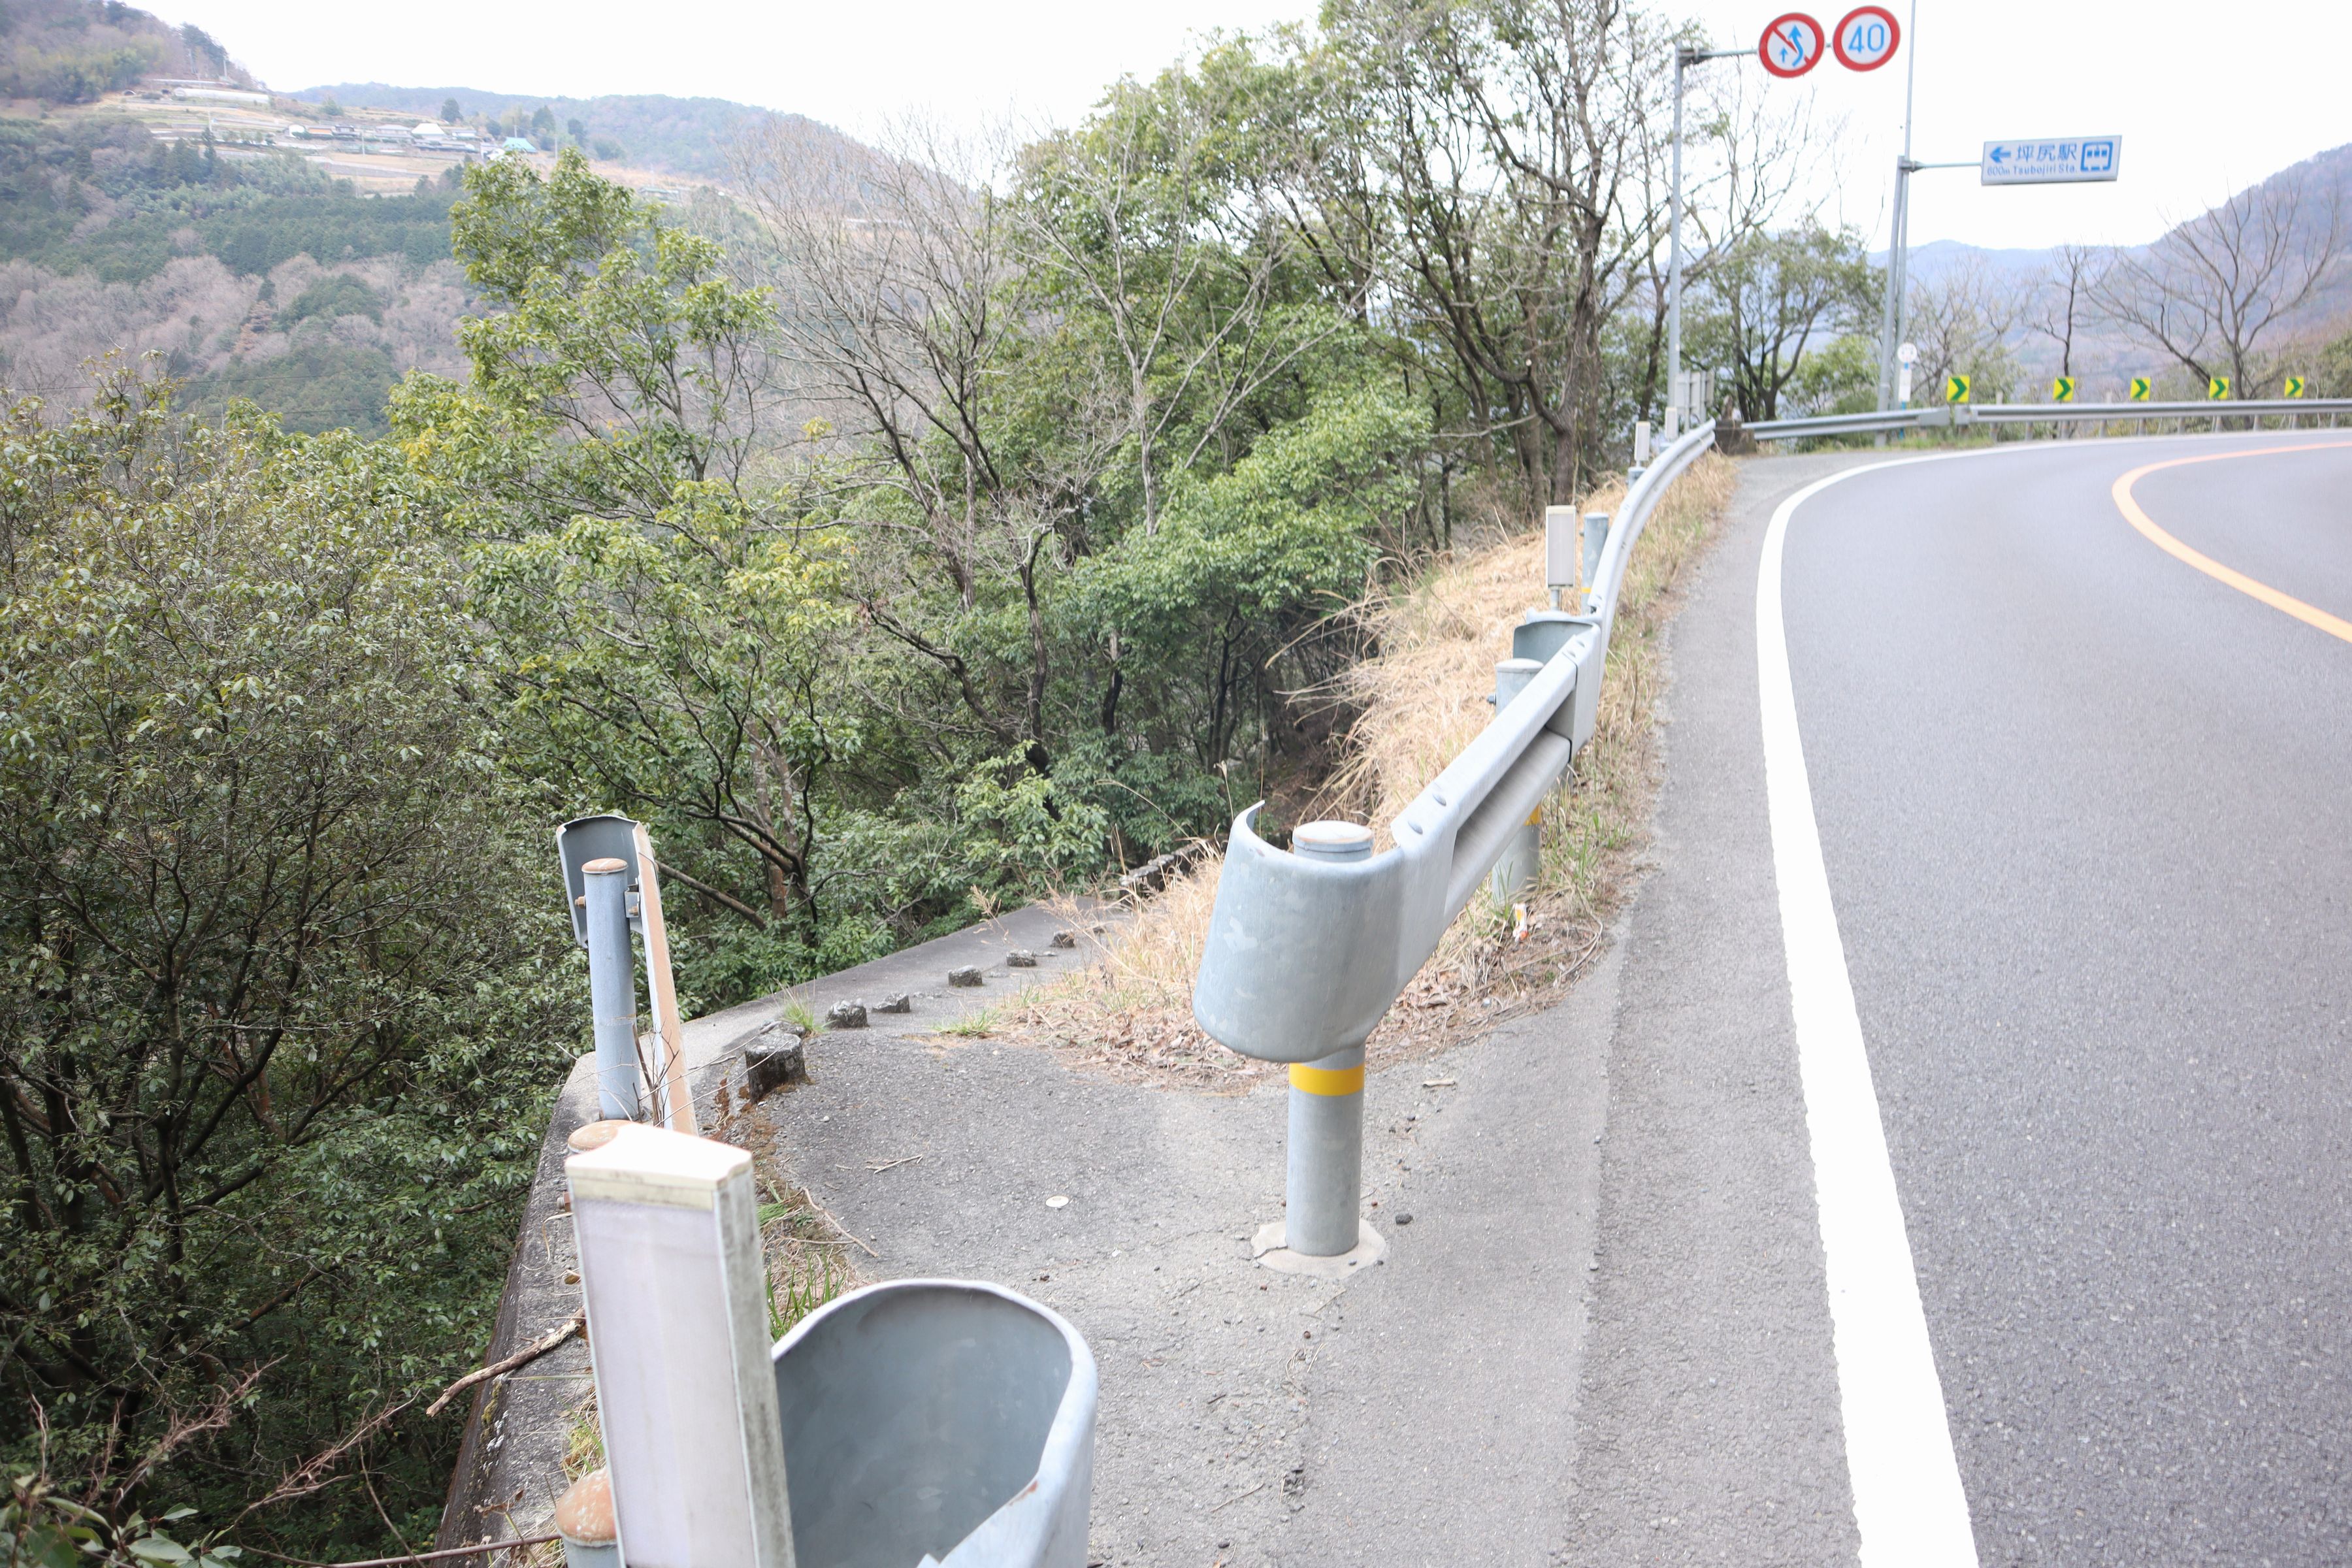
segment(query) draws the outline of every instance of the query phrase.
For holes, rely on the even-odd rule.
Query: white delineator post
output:
[[[768,1306],[751,1155],[728,1144],[635,1123],[616,1129],[608,1142],[566,1161],[597,1396],[622,1559],[631,1568],[795,1568],[782,1437],[768,1332]]]
[[[1580,572],[1583,552],[1579,515],[1572,506],[1547,506],[1545,513],[1545,584],[1553,608],[1560,608],[1564,591],[1577,589],[1579,602],[1570,607],[1580,611],[1583,581]]]

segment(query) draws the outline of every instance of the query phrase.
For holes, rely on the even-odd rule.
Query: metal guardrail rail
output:
[[[1514,661],[1498,671],[1496,717],[1391,824],[1391,847],[1373,855],[1370,830],[1343,822],[1302,825],[1288,852],[1267,844],[1255,829],[1262,801],[1234,818],[1192,999],[1196,1021],[1213,1037],[1240,1054],[1290,1065],[1288,1184],[1285,1219],[1260,1231],[1259,1254],[1275,1266],[1333,1273],[1379,1257],[1381,1241],[1360,1219],[1364,1041],[1504,857],[1591,736],[1611,633],[1631,554],[1665,489],[1715,441],[1718,427],[1709,421],[1671,443],[1636,477],[1607,533],[1580,611],[1533,610],[1513,634]],[[2007,425],[2288,417],[2352,414],[2352,398],[2115,404],[1956,405],[1758,422],[1743,428],[1758,440]]]
[[[1269,846],[1254,828],[1262,801],[1234,821],[1194,994],[1194,1016],[1209,1034],[1242,1055],[1292,1065],[1289,1197],[1280,1236],[1261,1233],[1261,1247],[1315,1260],[1377,1249],[1377,1238],[1360,1233],[1362,1044],[1380,1020],[1591,735],[1605,655],[1632,551],[1666,488],[1715,441],[1711,422],[1671,443],[1633,481],[1602,543],[1581,611],[1536,610],[1515,630],[1513,655],[1541,664],[1486,728],[1391,824],[1391,848],[1373,856],[1368,830],[1331,824],[1348,842],[1318,850],[1305,827],[1293,838],[1302,854]]]
[[[1756,422],[1743,426],[1747,434],[1759,440],[1804,438],[1825,436],[1963,427],[1973,425],[2111,423],[2154,419],[2294,418],[2297,416],[2326,415],[2331,423],[2352,411],[2352,399],[2277,399],[2039,405],[1955,405],[1913,409],[1824,416]]]

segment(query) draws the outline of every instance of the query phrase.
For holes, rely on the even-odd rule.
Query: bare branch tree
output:
[[[1973,260],[1927,283],[1913,284],[1906,332],[1918,350],[1916,372],[1924,387],[1939,390],[1948,375],[1966,374],[1976,381],[1973,396],[1984,400],[2005,392],[2014,366],[2006,341],[2016,329],[2024,307],[2018,291],[1994,278],[1980,261]]]
[[[1040,285],[1107,324],[1147,537],[1156,531],[1168,485],[1222,440],[1237,408],[1359,312],[1369,278],[1334,270],[1284,193],[1318,187],[1317,158],[1328,148],[1252,99],[1250,79],[1205,70],[1170,77],[1152,89],[1123,83],[1084,128],[1053,135],[1028,150],[1020,177],[1018,210],[1027,258]],[[1342,295],[1318,322],[1284,307],[1285,275],[1301,259],[1316,265]],[[1252,140],[1254,178],[1229,182],[1234,139]]]
[[[2070,244],[2059,247],[2053,262],[2036,276],[2032,300],[2023,316],[2025,326],[2058,344],[2061,353],[2060,375],[2072,377],[2075,339],[2094,312],[2094,302],[2107,259],[2105,253],[2087,246]]]
[[[2340,199],[2333,185],[2314,198],[2300,171],[2292,171],[2237,194],[2200,216],[2178,226],[2144,250],[2117,252],[2091,293],[2102,312],[2202,379],[2229,374],[2239,387],[2251,387],[2263,367],[2262,345],[2266,335],[2313,300],[2343,254],[2346,237]]]
[[[1648,16],[1614,0],[1491,0],[1440,10],[1393,0],[1365,0],[1329,16],[1366,82],[1372,156],[1392,205],[1408,309],[1451,358],[1465,400],[1512,448],[1528,490],[1554,502],[1573,496],[1595,451],[1603,382],[1601,338],[1605,324],[1640,284],[1659,240],[1660,192],[1654,175],[1665,90],[1666,36]]]

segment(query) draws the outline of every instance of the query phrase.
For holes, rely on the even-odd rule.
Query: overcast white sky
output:
[[[478,0],[402,0],[398,5],[325,5],[280,0],[150,0],[162,16],[204,26],[276,89],[361,79],[571,96],[632,91],[713,96],[804,113],[855,133],[907,110],[975,125],[1012,110],[1026,120],[1073,120],[1118,74],[1149,74],[1178,55],[1195,33],[1311,17],[1316,0],[1192,0],[1182,5],[1037,0],[692,0],[490,4]],[[1969,171],[1926,173],[1915,181],[1914,243],[1947,237],[1991,247],[2144,240],[2241,184],[2352,138],[2352,103],[2341,84],[2352,47],[2352,6],[2336,0],[2236,0],[2223,6],[2178,0],[1917,0],[1917,120],[1914,153],[1922,159],[1974,158],[1987,138],[2117,132],[2125,139],[2116,185],[1981,190]],[[1801,84],[1844,130],[1822,180],[1827,215],[1881,234],[1903,108],[1903,59],[1865,76],[1825,61]],[[1670,0],[1658,9],[1703,20],[1720,46],[1750,45],[1786,2]],[[1849,8],[1839,3],[1809,7],[1828,26]],[[1723,61],[1705,69],[1764,75],[1755,64]],[[1912,0],[1888,0],[1907,21]]]

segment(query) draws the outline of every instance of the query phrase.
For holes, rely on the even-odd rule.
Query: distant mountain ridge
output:
[[[1916,282],[1931,283],[1972,265],[1999,279],[2022,279],[2055,261],[2061,247],[1991,248],[1948,238],[1915,244],[1910,252],[1911,276]],[[2338,205],[2347,233],[2352,233],[2352,143],[2321,152],[2255,183],[2249,190],[2256,193],[2292,180],[2303,180],[2305,197],[2322,211],[2332,195]],[[1887,254],[1883,248],[1871,253],[1873,265],[1884,268]],[[2127,250],[2143,250],[2147,247],[2124,247]]]
[[[621,160],[634,166],[711,181],[726,178],[728,150],[745,127],[767,120],[801,126],[819,139],[837,141],[845,152],[858,145],[836,131],[803,117],[714,98],[680,98],[656,94],[607,95],[587,98],[507,93],[466,87],[404,87],[369,82],[310,87],[290,95],[304,100],[391,110],[425,118],[438,117],[446,100],[456,99],[462,115],[499,118],[547,107],[560,128],[579,120],[590,142],[606,142],[619,148]]]

